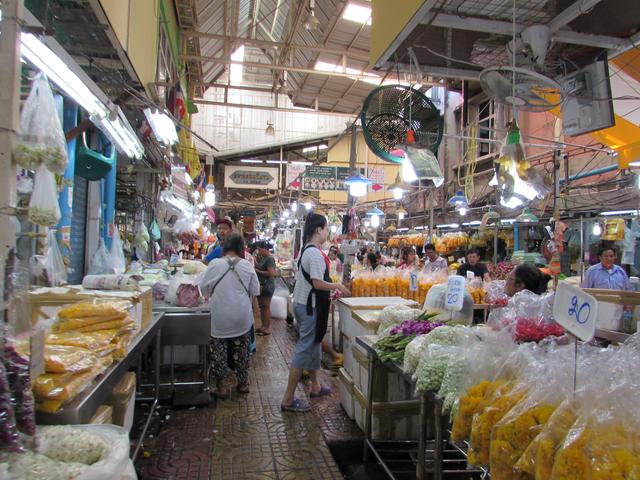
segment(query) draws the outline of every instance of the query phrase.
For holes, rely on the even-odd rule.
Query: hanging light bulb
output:
[[[331,225],[331,228],[330,226],[331,233],[336,233],[338,228],[336,225]]]
[[[398,209],[396,213],[397,213],[398,217],[399,220],[403,220],[406,216],[409,213],[402,207],[399,208],[401,209]]]
[[[466,215],[468,210],[467,207],[463,206],[460,207],[456,209],[460,216],[464,216]]]
[[[269,136],[274,136],[275,134],[275,129],[273,126],[272,122],[267,122],[267,126],[265,130],[265,134]]]
[[[538,217],[533,214],[530,210],[530,209],[525,207],[522,212],[521,214],[516,217],[516,221],[519,222],[525,223],[536,222],[538,221]]]
[[[292,219],[288,218],[286,222],[287,226],[291,226],[293,222]]]
[[[205,192],[204,199],[204,205],[207,207],[213,207],[215,204],[215,192],[209,190]]]
[[[394,183],[393,183],[387,187],[393,194],[394,199],[399,200],[403,198],[404,193],[409,191],[409,186],[402,182],[400,178],[400,174],[397,173]]]
[[[369,220],[365,220],[364,222],[364,226],[367,228],[369,228],[371,226],[371,222]]]
[[[289,210],[284,210],[283,215],[286,219],[287,218],[291,215],[290,214]]]
[[[349,188],[349,192],[351,196],[358,197],[364,196],[367,192],[367,188],[372,182],[371,180],[365,177],[359,173],[357,173],[346,179],[344,182]]]
[[[372,215],[371,218],[371,226],[374,228],[378,228],[380,225],[380,216],[378,215]]]
[[[314,207],[313,203],[309,201],[308,201],[304,203],[304,205],[306,210],[309,211]]]
[[[602,227],[600,223],[598,222],[596,222],[593,226],[592,230],[592,234],[595,236],[600,236],[602,233]]]
[[[297,212],[298,206],[297,202],[294,200],[291,204],[290,208],[293,213]]]
[[[310,11],[304,22],[304,26],[305,30],[310,31],[315,31],[319,30],[320,26],[320,22],[315,15],[315,0],[310,0]]]
[[[274,228],[276,227],[277,223],[274,221],[271,222],[271,227]]]

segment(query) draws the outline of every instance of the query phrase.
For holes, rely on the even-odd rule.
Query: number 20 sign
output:
[[[592,339],[595,333],[595,325],[598,314],[598,304],[596,299],[579,288],[572,285],[562,280],[558,285],[554,299],[553,312],[555,321],[572,334],[584,341],[588,341]]]

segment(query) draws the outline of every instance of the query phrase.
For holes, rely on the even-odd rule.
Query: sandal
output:
[[[303,413],[311,411],[311,408],[309,404],[299,399],[294,399],[292,403],[288,405],[281,404],[281,411],[284,412]]]
[[[271,332],[262,330],[258,330],[257,329],[256,334],[260,336],[264,336],[271,335]]]
[[[330,395],[332,392],[331,388],[325,386],[321,386],[321,389],[317,392],[311,392],[310,395],[311,398],[315,398],[323,396]]]
[[[250,389],[249,385],[238,385],[236,388],[238,392],[242,394],[246,394],[250,393]]]

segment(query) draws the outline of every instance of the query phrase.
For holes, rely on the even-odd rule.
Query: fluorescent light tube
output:
[[[264,162],[261,160],[257,160],[243,159],[242,158],[241,163],[250,164],[261,164]]]
[[[638,211],[639,210],[618,210],[616,211],[611,211],[601,212],[601,215],[605,216],[626,215],[636,215]]]
[[[436,228],[458,228],[460,225],[457,223],[452,223],[450,224],[444,224],[436,225]]]
[[[74,72],[66,65],[64,61],[49,48],[32,34],[23,32],[21,35],[21,55],[40,70],[63,91],[92,116],[98,119],[106,117],[110,113],[108,109]]]

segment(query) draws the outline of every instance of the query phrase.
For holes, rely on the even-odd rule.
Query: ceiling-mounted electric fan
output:
[[[385,160],[396,163],[400,163],[402,159],[390,153],[399,145],[406,142],[410,131],[414,132],[415,142],[426,147],[432,152],[437,153],[443,134],[443,118],[437,106],[421,92],[410,87],[399,85],[386,85],[375,89],[368,95],[364,102],[361,114],[361,121],[365,140],[368,146],[376,155]]]
[[[564,99],[562,88],[559,83],[545,74],[545,59],[550,40],[550,32],[548,27],[544,25],[533,25],[525,29],[507,45],[507,50],[512,56],[515,52],[515,66],[495,66],[486,68],[480,72],[479,78],[483,91],[491,98],[497,101],[511,105],[520,110],[539,112],[548,111],[560,105]]]

